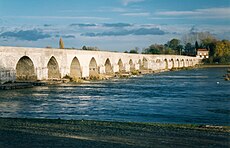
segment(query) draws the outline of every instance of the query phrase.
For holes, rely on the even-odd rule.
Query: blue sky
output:
[[[85,45],[88,46],[96,46],[104,50],[119,51],[123,51],[132,49],[136,47],[143,48],[156,43],[164,43],[173,38],[181,39],[184,35],[189,33],[194,30],[198,32],[209,32],[220,39],[230,39],[230,0],[142,0],[56,0],[0,0],[0,45],[7,46],[20,46],[43,47],[49,46],[58,47],[58,39],[62,37],[66,47],[73,47],[80,48]]]

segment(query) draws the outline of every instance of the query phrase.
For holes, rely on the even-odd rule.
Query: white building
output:
[[[205,59],[209,58],[209,51],[206,49],[198,49],[197,52],[197,57],[201,57],[199,58]]]

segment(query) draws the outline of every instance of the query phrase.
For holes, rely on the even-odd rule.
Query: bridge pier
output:
[[[105,71],[105,67],[106,66],[103,65],[99,66],[99,74],[105,74],[106,72]]]
[[[1,83],[1,82],[5,82],[12,81],[12,82],[16,81],[16,71],[14,69],[10,69],[0,68],[0,85]]]
[[[37,69],[36,67],[36,71],[37,79],[40,80],[44,80],[48,79],[48,68],[46,67],[40,68],[42,67],[38,67]]]
[[[173,68],[173,61],[171,60],[169,60],[168,64],[168,68],[169,70]]]
[[[134,69],[135,70],[140,70],[140,65],[139,64],[135,64]]]
[[[89,66],[83,66],[81,67],[82,71],[82,78],[86,78],[89,77]]]
[[[125,70],[125,72],[130,72],[130,65],[129,64],[125,64],[124,68]]]
[[[117,64],[113,64],[115,65],[112,65],[113,72],[115,73],[119,72],[119,65]]]

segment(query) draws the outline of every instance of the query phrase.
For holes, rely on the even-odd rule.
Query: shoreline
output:
[[[230,64],[203,64],[198,66],[201,68],[230,68]]]
[[[230,131],[230,126],[216,126],[206,125],[184,124],[175,124],[153,123],[118,122],[85,120],[66,120],[58,119],[14,118],[0,118],[0,147],[64,147],[116,147],[167,147],[195,147],[199,146],[206,147],[228,147]]]

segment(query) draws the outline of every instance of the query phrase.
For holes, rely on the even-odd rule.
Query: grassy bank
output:
[[[230,127],[192,125],[165,124],[151,123],[133,123],[93,121],[80,120],[40,119],[0,118],[0,147],[125,147],[123,148],[130,147],[228,147],[230,138]]]

